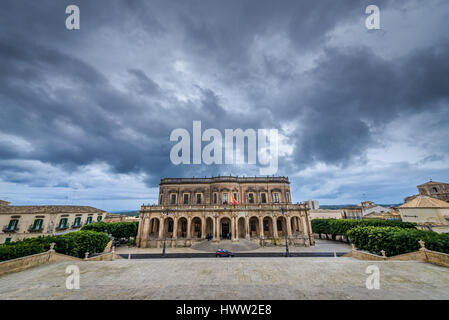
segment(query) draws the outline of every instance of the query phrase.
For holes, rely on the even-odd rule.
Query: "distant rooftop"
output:
[[[0,206],[9,206],[10,204],[10,202],[2,200],[0,200]]]
[[[78,206],[56,205],[43,205],[41,206],[0,206],[0,214],[33,214],[56,213],[106,213],[105,211],[95,208],[88,206]]]
[[[191,183],[208,183],[225,182],[248,183],[264,183],[271,182],[290,183],[287,177],[282,176],[272,177],[250,177],[228,176],[217,176],[215,177],[210,177],[198,178],[194,177],[190,178],[165,178],[161,179],[160,184],[168,184]]]
[[[436,185],[447,184],[449,183],[439,182],[438,182],[430,180],[430,181],[427,182],[423,184],[417,186],[419,187],[429,185]]]
[[[401,208],[449,208],[449,203],[429,196],[424,195],[420,195],[400,206],[398,207]]]

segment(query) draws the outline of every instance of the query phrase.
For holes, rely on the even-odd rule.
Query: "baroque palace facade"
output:
[[[290,183],[287,177],[239,177],[227,176],[225,177],[197,178],[171,178],[161,179],[159,191],[158,205],[142,205],[140,212],[140,220],[138,233],[136,241],[139,247],[160,247],[165,238],[168,246],[190,246],[195,243],[207,239],[217,242],[224,238],[230,238],[234,243],[242,239],[256,242],[262,245],[277,245],[285,243],[285,236],[291,245],[315,245],[309,218],[309,209],[306,204],[292,204],[290,193]],[[232,203],[234,198],[238,203]]]

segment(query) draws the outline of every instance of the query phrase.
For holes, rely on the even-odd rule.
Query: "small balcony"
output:
[[[16,225],[16,227],[11,227],[11,228],[8,226],[4,226],[2,230],[3,230],[4,233],[14,233],[19,231],[19,229]]]
[[[62,226],[57,226],[55,229],[59,231],[60,230],[65,230],[69,228],[69,226],[68,225],[64,225]]]
[[[42,232],[43,228],[42,226],[36,227],[33,226],[35,225],[30,225],[28,229],[29,232],[32,233],[38,233]]]
[[[76,223],[72,224],[71,228],[74,229],[76,229],[82,227],[82,223],[74,224]]]

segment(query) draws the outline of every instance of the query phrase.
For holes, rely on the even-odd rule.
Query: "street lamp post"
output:
[[[289,253],[288,241],[287,234],[287,226],[288,228],[287,221],[287,210],[283,207],[281,207],[281,212],[284,217],[285,229],[284,234],[285,232],[285,239],[286,247],[286,251],[284,255],[285,257],[289,257],[290,256]]]
[[[164,217],[165,215],[164,222],[164,238],[163,247],[162,256],[165,257],[166,247],[166,235],[168,226],[166,227],[165,221],[168,216],[170,213],[168,209],[165,209],[163,213],[162,213]]]

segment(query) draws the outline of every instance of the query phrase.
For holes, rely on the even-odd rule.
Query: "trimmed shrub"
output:
[[[312,231],[318,234],[321,239],[321,234],[325,234],[327,239],[328,236],[326,235],[330,234],[330,228],[329,223],[331,219],[315,219],[311,220]]]
[[[387,256],[391,256],[416,251],[420,248],[419,241],[423,240],[427,249],[440,252],[449,253],[449,234],[441,234],[431,231],[427,231],[408,228],[390,227],[383,227],[359,226],[348,231],[348,236],[357,249],[369,251],[369,252],[380,255],[382,250],[384,250]]]
[[[129,238],[137,236],[139,222],[113,222],[109,223],[101,222],[96,222],[83,227],[82,230],[90,230],[100,232],[105,232],[111,234],[115,238],[125,238],[129,239]]]
[[[406,229],[416,229],[416,223],[405,222],[394,220],[366,219],[361,220],[351,219],[311,219],[312,229],[314,233],[323,234],[331,234],[333,239],[338,235],[348,237],[348,231],[356,227],[361,226],[393,227],[396,227]]]
[[[56,236],[42,236],[34,238],[30,238],[6,244],[0,245],[0,261],[3,261],[48,251],[52,242],[55,242],[55,250],[56,252],[81,258],[84,257],[85,252],[94,253],[102,253],[110,239],[106,234],[93,231],[78,231]]]

